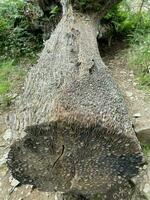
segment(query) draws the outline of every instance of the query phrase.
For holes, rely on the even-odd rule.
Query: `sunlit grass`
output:
[[[21,66],[15,63],[14,60],[2,60],[0,63],[0,107],[5,107],[9,105],[11,100],[11,95],[10,93],[13,93],[15,90],[20,81],[22,80],[26,73],[26,70]],[[8,95],[9,93],[10,95]]]
[[[146,156],[144,157],[149,157],[150,155],[150,144],[142,144],[141,146],[144,154]]]
[[[145,89],[150,91],[150,33],[146,34],[137,34],[136,37],[136,41],[131,43],[131,47],[128,54],[128,60],[130,68],[133,69],[135,74],[138,79],[140,87],[140,88]]]

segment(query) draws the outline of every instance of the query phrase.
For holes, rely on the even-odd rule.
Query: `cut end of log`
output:
[[[105,194],[109,192],[112,188],[116,187],[122,188],[127,187],[130,179],[138,174],[139,168],[143,162],[142,156],[140,152],[132,153],[136,145],[131,139],[126,143],[126,138],[121,135],[119,139],[114,135],[108,135],[107,129],[98,124],[95,126],[91,126],[86,128],[81,126],[80,124],[70,124],[61,121],[59,122],[52,122],[48,125],[40,125],[27,128],[27,135],[20,141],[15,142],[11,148],[8,158],[8,165],[14,178],[23,184],[31,184],[44,191],[57,191],[66,192],[74,190],[81,191],[84,193],[96,193],[100,191]]]

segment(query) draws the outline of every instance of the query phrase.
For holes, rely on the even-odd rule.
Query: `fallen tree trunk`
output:
[[[92,198],[97,194],[99,198],[110,200],[131,199],[134,189],[130,179],[138,174],[139,168],[142,164],[142,158],[141,149],[132,127],[123,98],[116,84],[112,78],[107,68],[100,57],[96,39],[97,33],[97,24],[94,16],[73,11],[70,4],[68,9],[65,4],[63,17],[51,37],[46,43],[37,65],[32,68],[25,85],[25,90],[19,101],[15,129],[19,139],[11,147],[8,158],[8,165],[13,176],[23,184],[33,184],[38,188],[45,191],[58,191],[71,194],[72,192],[77,200],[79,197]]]

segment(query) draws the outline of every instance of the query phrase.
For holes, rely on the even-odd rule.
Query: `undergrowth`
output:
[[[139,81],[139,84],[140,88],[150,91],[150,32],[148,34],[145,30],[145,32],[140,32],[133,35],[133,39],[131,40],[130,38],[130,46],[131,46],[128,53],[128,61],[130,68],[132,68],[133,69],[136,76]],[[150,27],[149,30],[150,31]],[[150,24],[150,21],[149,22]]]
[[[4,61],[4,60],[0,62],[0,108],[3,109],[7,108],[11,103],[12,99],[16,96],[18,92],[19,84],[23,79],[25,76],[27,71],[25,68],[18,64],[12,59]]]
[[[136,76],[139,81],[140,88],[145,89],[150,91],[150,4],[147,0],[141,1],[138,7],[139,8],[133,8],[131,5],[132,1],[130,0],[125,0],[118,5],[113,7],[107,15],[102,19],[102,23],[111,24],[114,30],[110,32],[112,33],[110,34],[114,34],[113,37],[117,37],[121,36],[126,43],[128,43],[129,49],[127,54],[127,58],[129,67],[133,70]]]
[[[1,2],[0,3],[0,52],[0,56],[6,57],[15,58],[23,56],[34,56],[35,52],[41,49],[42,45],[42,37],[41,32],[35,32],[33,28],[33,22],[35,17],[36,19],[37,15],[33,16],[33,12],[31,7],[27,14],[26,7],[26,5],[23,0],[16,0],[18,1],[10,0],[6,0]],[[29,18],[31,14],[33,19]]]
[[[37,53],[40,52],[43,47],[43,42],[49,38],[51,32],[54,28],[60,19],[61,9],[57,5],[53,5],[48,8],[48,16],[46,16],[44,12],[38,5],[37,1],[12,0],[4,0],[0,2],[0,108],[7,108],[11,103],[13,97],[13,93],[20,83],[24,80],[24,76],[27,69],[26,65],[33,63],[37,58]]]
[[[36,28],[36,24],[37,20],[40,15],[36,9],[31,4],[29,9],[23,0],[5,0],[0,2],[0,109],[6,109],[10,105],[12,100],[14,97],[14,93],[18,92],[17,89],[23,80],[27,70],[27,66],[25,69],[25,66],[37,59],[37,52],[39,52],[43,46],[43,42],[42,33],[39,29]]]
[[[148,145],[144,144],[142,145],[141,145],[143,152],[145,156],[145,157],[150,156],[150,143],[149,145],[147,144]]]

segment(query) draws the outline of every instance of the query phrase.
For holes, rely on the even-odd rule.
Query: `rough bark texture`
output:
[[[132,127],[123,98],[119,91],[117,86],[103,62],[99,54],[96,38],[97,31],[95,20],[89,15],[73,12],[70,7],[60,22],[51,37],[46,43],[37,65],[33,67],[25,84],[25,90],[23,94],[19,99],[15,131],[20,140],[15,142],[11,148],[8,159],[8,164],[13,176],[22,183],[27,184],[32,184],[44,191],[58,191],[73,194],[71,198],[68,194],[66,199],[83,199],[88,198],[113,200],[130,199],[134,190],[133,186],[130,181],[132,177],[136,176],[142,163],[142,158],[141,149]]]

